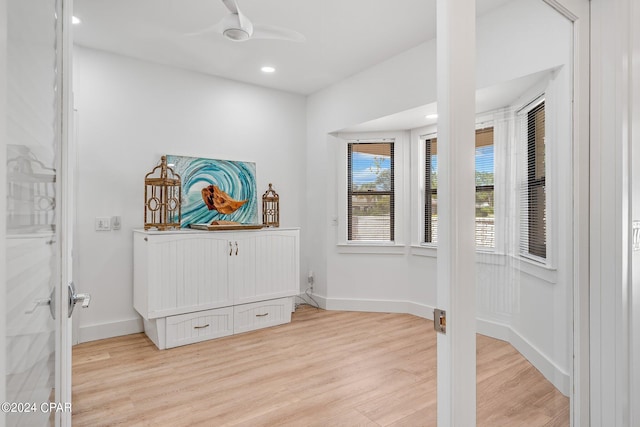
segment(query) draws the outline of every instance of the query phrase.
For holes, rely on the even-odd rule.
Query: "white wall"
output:
[[[337,246],[340,227],[332,220],[340,215],[337,199],[337,178],[342,172],[336,165],[338,142],[333,133],[347,127],[436,101],[435,58],[435,43],[430,41],[399,55],[310,96],[308,101],[307,150],[307,176],[309,211],[309,223],[318,225],[304,249],[316,274],[315,292],[327,308],[410,312],[427,316],[435,301],[436,262],[434,258],[411,255],[412,251],[408,246],[402,254],[380,255],[345,253]],[[486,87],[534,73],[564,65],[571,60],[572,29],[569,23],[544,3],[521,0],[513,2],[480,18],[477,27],[477,87]],[[528,276],[520,281],[520,304],[528,309],[505,315],[489,312],[491,322],[502,322],[498,327],[507,339],[512,333],[520,336],[521,351],[528,351],[540,357],[549,368],[546,374],[561,377],[554,383],[567,394],[570,365],[571,291],[571,251],[569,235],[563,234],[555,248],[558,266],[564,265],[552,285]],[[563,144],[562,159],[571,159],[570,107],[566,103],[566,130],[556,135]],[[569,94],[571,66],[566,65],[559,90],[565,102]],[[570,208],[559,215],[557,227],[570,230],[571,212]],[[564,175],[554,175],[559,179],[571,178],[571,168],[565,168]],[[405,206],[406,223],[410,222],[408,202]],[[408,244],[412,238],[405,234],[401,239]],[[555,201],[567,193],[553,195]],[[559,160],[558,169],[563,165],[564,160]],[[407,234],[410,227],[401,231]]]
[[[79,291],[92,294],[91,309],[77,311],[81,341],[85,341],[141,331],[141,322],[132,304],[132,230],[143,225],[143,176],[158,163],[162,154],[171,154],[256,162],[258,195],[262,195],[271,181],[281,197],[281,226],[302,227],[301,238],[307,241],[305,194],[305,155],[306,99],[300,96],[141,61],[100,51],[75,47],[74,86],[77,127],[78,167],[76,261],[75,278]],[[94,232],[95,216],[122,216],[122,229],[117,231]],[[306,258],[301,256],[301,269],[306,284]]]

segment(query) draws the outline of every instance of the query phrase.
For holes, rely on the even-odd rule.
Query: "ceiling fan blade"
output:
[[[294,30],[289,29],[276,26],[268,25],[262,25],[254,24],[253,29],[253,33],[252,38],[267,39],[284,40],[298,42],[303,42],[307,40],[304,35]]]
[[[209,33],[213,33],[222,34],[223,28],[223,21],[221,21],[216,24],[197,31],[189,33],[184,34],[189,37],[193,36],[196,36]]]
[[[227,8],[228,8],[231,13],[239,14],[240,13],[239,10],[236,0],[222,0],[222,1]]]

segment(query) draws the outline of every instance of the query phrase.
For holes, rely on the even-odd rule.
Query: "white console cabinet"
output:
[[[163,349],[289,322],[293,306],[293,296],[299,294],[299,229],[287,228],[237,231],[202,231],[190,230],[168,231],[134,231],[134,307],[144,320],[145,332],[159,349]]]

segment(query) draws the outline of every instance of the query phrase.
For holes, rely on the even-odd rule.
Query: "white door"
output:
[[[589,2],[585,0],[538,0],[543,20],[533,28],[528,11],[533,2],[509,1],[500,12],[510,20],[505,25],[511,32],[503,37],[499,21],[483,21],[475,13],[475,0],[439,0],[437,4],[438,94],[438,270],[437,307],[446,311],[446,334],[438,334],[438,426],[476,425],[476,403],[485,391],[476,380],[476,332],[497,336],[510,343],[541,372],[554,387],[570,398],[570,412],[573,425],[588,425],[588,342],[584,341],[588,327],[588,253],[585,249],[589,231],[588,204],[589,161],[588,148],[588,78]],[[541,212],[539,233],[546,229],[547,251],[532,252],[526,244],[534,231],[526,224],[535,222],[530,209],[522,209],[522,198],[518,186],[522,153],[518,151],[518,116],[526,109],[500,109],[505,118],[495,125],[495,181],[491,183],[491,217],[495,225],[495,241],[478,242],[478,223],[487,224],[483,209],[478,215],[478,190],[477,147],[478,114],[487,112],[476,109],[476,88],[499,83],[491,80],[527,68],[522,60],[509,70],[499,66],[505,57],[518,57],[527,42],[517,46],[509,44],[523,36],[544,33],[548,22],[555,19],[566,20],[569,54],[565,67],[551,72],[549,111],[560,111],[548,120],[547,126],[558,138],[548,142],[546,151],[554,156],[547,166],[547,210]],[[513,105],[522,102],[540,89],[536,87],[529,92],[514,95]],[[550,327],[540,331],[534,319],[542,319]],[[530,52],[530,56],[549,59],[543,52]],[[498,152],[498,138],[503,138],[502,153]],[[526,304],[541,300],[548,296],[546,304]],[[491,425],[491,415],[482,418]],[[536,71],[547,69],[542,64]]]
[[[0,291],[6,304],[6,323],[2,329],[3,341],[0,371],[5,376],[0,392],[2,406],[0,425],[15,426],[71,425],[71,344],[67,284],[70,280],[70,201],[67,197],[68,172],[66,168],[69,91],[68,65],[70,41],[65,29],[70,21],[70,2],[63,0],[1,0],[0,16],[6,29],[6,44],[0,46],[0,74],[4,92],[0,123],[4,124],[2,138],[2,159],[6,167],[2,180],[2,250],[5,275]]]

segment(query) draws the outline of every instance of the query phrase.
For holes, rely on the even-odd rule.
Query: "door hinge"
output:
[[[444,310],[439,309],[435,308],[433,314],[434,330],[439,333],[446,334],[446,311]]]

